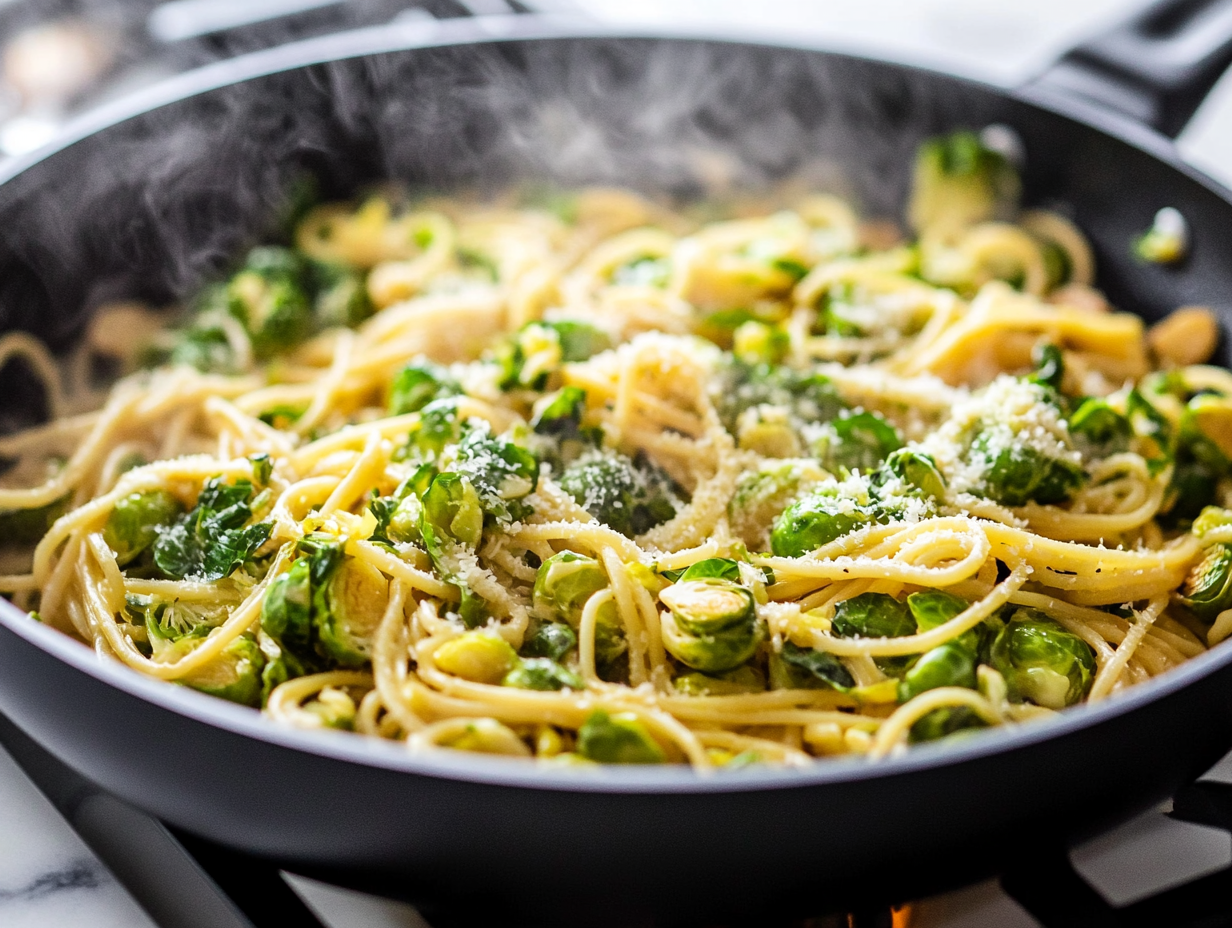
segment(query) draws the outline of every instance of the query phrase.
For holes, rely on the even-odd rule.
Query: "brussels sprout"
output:
[[[908,734],[909,743],[914,744],[937,740],[969,730],[985,728],[989,725],[976,713],[967,706],[955,706],[936,709],[926,714],[913,725]]]
[[[165,490],[154,490],[130,494],[118,501],[109,517],[104,530],[104,540],[116,555],[117,563],[122,567],[152,546],[157,539],[161,528],[174,522],[184,512],[183,507],[177,499]]]
[[[309,558],[300,558],[293,562],[289,570],[270,581],[262,603],[260,623],[262,630],[269,636],[300,654],[306,653],[310,646],[312,630],[311,619],[312,597]]]
[[[821,439],[812,449],[827,469],[840,473],[858,470],[864,474],[872,473],[889,455],[902,447],[902,439],[897,430],[881,416],[873,411],[841,415],[826,425]]]
[[[266,662],[259,647],[251,638],[241,636],[230,643],[218,657],[201,668],[181,678],[179,682],[207,694],[244,705],[259,707],[262,694],[262,670]]]
[[[489,427],[485,424],[468,427],[458,447],[452,470],[468,479],[475,491],[484,512],[501,522],[521,519],[531,514],[532,509],[520,500],[535,489],[539,471],[538,460],[531,452],[511,442],[491,436]]]
[[[403,543],[415,543],[421,541],[420,526],[423,509],[420,499],[413,493],[409,493],[399,500],[397,496],[389,497],[376,497],[370,500],[369,507],[377,523],[371,536],[372,540],[392,545]]]
[[[353,731],[357,709],[354,701],[346,691],[340,688],[326,686],[318,692],[315,697],[302,705],[302,710],[316,717],[322,727],[345,731]]]
[[[883,486],[892,477],[897,478],[926,498],[944,499],[946,486],[945,481],[931,455],[911,449],[902,448],[890,454],[876,476],[874,481],[877,486]]]
[[[907,598],[907,604],[920,632],[924,632],[943,625],[967,609],[970,605],[966,600],[940,590],[927,590],[910,594]],[[987,626],[982,624],[958,636],[956,640],[975,654],[980,653],[984,640],[984,630]]]
[[[1106,400],[1096,397],[1088,397],[1083,400],[1069,418],[1067,427],[1080,446],[1091,452],[1106,456],[1127,450],[1133,433],[1129,420],[1111,407]]]
[[[538,434],[555,436],[559,439],[577,439],[580,435],[580,424],[586,408],[586,391],[578,387],[566,386],[532,418],[531,427]]]
[[[493,633],[485,631],[469,631],[438,646],[434,654],[436,666],[446,672],[470,681],[488,684],[498,684],[520,663],[517,653],[504,639]]]
[[[520,649],[521,656],[528,658],[548,658],[557,662],[577,646],[577,637],[572,627],[562,622],[542,621],[534,619]]]
[[[187,329],[176,334],[174,346],[164,357],[161,352],[155,351],[143,359],[143,366],[150,367],[165,363],[192,367],[204,373],[233,373],[235,369],[235,358],[234,351],[224,329],[201,319]]]
[[[507,726],[494,719],[488,718],[472,719],[461,729],[438,741],[438,746],[455,750],[503,755],[525,755],[529,753],[522,739]]]
[[[733,334],[733,354],[742,362],[749,364],[767,363],[772,364],[781,363],[790,348],[790,336],[784,329],[777,325],[754,321],[749,321],[740,325]]]
[[[462,424],[459,420],[457,399],[453,397],[444,397],[430,402],[420,410],[420,420],[417,428],[411,431],[404,446],[395,452],[394,460],[434,460],[439,457],[447,445],[457,442],[461,435]]]
[[[310,262],[309,266],[312,289],[316,292],[313,301],[313,311],[320,325],[355,327],[373,314],[375,309],[370,299],[364,276],[343,265]]]
[[[1213,622],[1220,612],[1232,607],[1232,545],[1222,543],[1208,547],[1202,560],[1191,569],[1183,587],[1184,595],[1182,602],[1199,618],[1207,622]]]
[[[1193,522],[1191,530],[1197,537],[1202,538],[1217,529],[1232,525],[1232,510],[1225,509],[1217,506],[1208,506],[1203,509],[1199,515]]]
[[[0,547],[18,545],[32,545],[41,540],[58,518],[67,512],[71,496],[65,496],[44,506],[28,509],[0,510]]]
[[[307,671],[304,665],[295,655],[281,646],[278,641],[263,631],[259,631],[257,637],[259,647],[265,659],[265,664],[261,672],[261,688],[260,705],[266,705],[271,693],[275,688],[288,680],[301,676]]]
[[[425,361],[407,365],[398,374],[391,385],[388,407],[391,416],[418,412],[433,401],[459,395],[463,392],[461,387],[444,367]]]
[[[1088,644],[1039,610],[1019,608],[994,640],[991,651],[991,665],[1005,677],[1010,701],[1016,702],[1029,701],[1049,709],[1060,709],[1084,699],[1092,684],[1096,668],[1095,655]]]
[[[1206,507],[1217,500],[1217,482],[1232,472],[1232,465],[1224,449],[1228,441],[1225,435],[1228,399],[1210,394],[1199,394],[1190,399],[1183,410],[1176,432],[1174,454],[1175,464],[1167,501],[1168,521],[1174,523],[1193,519]]]
[[[1024,443],[1018,436],[1010,436],[1000,429],[981,431],[972,443],[969,454],[971,462],[982,467],[983,476],[979,491],[981,495],[1008,506],[1020,506],[1031,501],[1042,504],[1062,503],[1087,480],[1083,468],[1072,462],[1048,456]]]
[[[792,418],[802,423],[826,422],[834,418],[845,406],[832,382],[823,375],[801,372],[785,366],[765,363],[748,364],[738,359],[734,359],[719,372],[713,389],[717,410],[725,428],[735,435],[739,419],[746,411],[759,406],[781,407],[787,410]]]
[[[480,542],[483,528],[483,511],[477,491],[466,477],[455,473],[444,473],[435,477],[424,495],[420,531],[429,554],[438,559],[446,544],[458,544],[472,548]]]
[[[746,665],[729,672],[713,676],[700,673],[691,673],[676,677],[673,683],[677,692],[683,695],[694,696],[715,696],[744,694],[764,691],[766,687],[765,677],[756,669]]]
[[[251,338],[254,351],[259,358],[266,358],[297,345],[311,334],[313,322],[311,308],[304,284],[305,267],[302,260],[295,252],[284,248],[267,246],[253,249],[249,254],[244,267],[229,281],[223,295],[227,312],[243,323]]]
[[[563,551],[545,560],[538,570],[533,590],[533,603],[536,613],[544,617],[563,619],[575,628],[579,624],[586,602],[592,595],[608,586],[607,575],[596,559],[570,551]]]
[[[828,475],[811,461],[795,460],[763,464],[760,469],[742,474],[727,509],[728,519],[734,532],[751,549],[764,551],[770,548],[770,529],[774,521],[797,495],[826,479]]]
[[[533,322],[528,324],[496,352],[496,360],[501,370],[499,385],[506,390],[522,387],[542,391],[546,386],[549,375],[562,363],[583,361],[611,347],[611,339],[605,332],[585,322],[570,320],[551,322]]]
[[[840,637],[861,638],[899,637],[916,634],[916,623],[907,605],[884,593],[868,592],[837,603],[831,629],[833,634]]]
[[[368,663],[371,653],[372,639],[382,618],[388,597],[388,581],[379,570],[362,560],[346,557],[327,583],[313,590],[313,616],[321,652],[340,666],[358,668]]]
[[[587,759],[602,763],[627,764],[654,764],[666,762],[666,756],[663,750],[632,713],[621,713],[611,715],[603,710],[597,710],[586,719],[578,732],[577,753]]]
[[[639,535],[676,516],[676,506],[669,491],[667,478],[653,469],[637,467],[630,459],[617,453],[609,452],[585,456],[566,468],[558,480],[559,486],[592,516],[627,537]]]
[[[911,198],[908,211],[910,223],[917,231],[938,227],[954,229],[1011,214],[1017,205],[1020,188],[1017,172],[1002,154],[987,147],[978,134],[967,130],[925,141],[916,156]]]
[[[905,673],[899,684],[898,693],[900,702],[905,702],[925,691],[944,686],[955,686],[976,689],[976,667],[977,659],[975,653],[959,642],[949,641],[924,653]]]
[[[660,599],[671,611],[662,617],[663,645],[675,658],[694,669],[712,673],[730,670],[749,660],[756,651],[764,637],[764,627],[756,619],[753,596],[749,591],[732,582],[718,579],[679,582],[660,593]]]
[[[879,521],[881,514],[873,505],[861,505],[850,499],[837,496],[832,487],[822,487],[803,497],[784,510],[775,522],[770,538],[773,555],[784,557],[802,557],[829,543],[866,525]]]
[[[577,674],[549,658],[538,657],[523,660],[506,674],[502,681],[502,686],[541,691],[552,691],[567,689],[579,691],[585,689],[585,684]]]
[[[770,681],[772,689],[798,689],[831,688],[845,692],[855,687],[854,679],[839,658],[830,653],[809,648],[802,648],[789,641],[784,641],[781,651],[772,654],[770,660]]]

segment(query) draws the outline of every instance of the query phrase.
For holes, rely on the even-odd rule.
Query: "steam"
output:
[[[569,187],[590,183],[626,185],[656,196],[688,199],[762,188],[789,179],[852,197],[868,216],[899,216],[911,153],[922,137],[954,122],[979,125],[990,120],[975,111],[985,96],[963,93],[958,83],[842,57],[734,44],[642,39],[583,39],[469,45],[368,56],[266,77],[164,107],[98,134],[45,160],[0,189],[0,327],[27,329],[59,346],[78,333],[89,310],[105,300],[134,297],[158,304],[182,298],[222,272],[245,246],[272,233],[296,179],[311,171],[327,196],[345,196],[390,177],[417,188],[498,190],[528,178]]]

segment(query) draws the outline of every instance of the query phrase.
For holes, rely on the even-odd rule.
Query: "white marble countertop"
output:
[[[576,4],[605,19],[706,16],[738,23],[783,18],[817,34],[887,48],[910,55],[947,61],[1005,82],[1030,73],[1070,43],[1133,0],[975,0],[868,0],[858,4],[829,0],[761,0],[756,4],[727,0],[576,0]],[[0,924],[7,928],[155,928],[153,922],[2,749],[0,752]],[[1169,882],[1232,863],[1232,841],[1226,833],[1185,825],[1154,813],[1076,852],[1074,859],[1082,874],[1099,885],[1112,899],[1152,891]],[[918,928],[1029,928],[1036,923],[998,890],[994,882],[926,903],[918,911]],[[292,884],[332,928],[424,928],[413,910],[295,879]],[[1218,87],[1181,139],[1182,152],[1194,163],[1232,184],[1232,76]],[[1117,890],[1117,876],[1125,884],[1125,856],[1136,852],[1154,860],[1149,877]]]

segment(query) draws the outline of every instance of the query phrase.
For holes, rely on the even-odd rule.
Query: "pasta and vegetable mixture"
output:
[[[805,195],[780,211],[752,201],[671,211],[626,192],[599,189],[498,203],[382,195],[307,211],[285,244],[254,248],[233,276],[205,291],[175,326],[133,304],[107,307],[62,372],[29,336],[11,334],[0,345],[45,376],[56,418],[0,441],[0,454],[14,462],[0,495],[9,564],[0,585],[31,614],[143,674],[254,707],[287,725],[351,730],[408,744],[534,758],[543,764],[688,763],[697,768],[808,764],[828,755],[886,756],[913,744],[1025,721],[1107,697],[1180,664],[1232,633],[1232,477],[1232,374],[1206,365],[1219,335],[1210,311],[1185,307],[1149,330],[1138,317],[1114,311],[1094,287],[1091,249],[1061,214],[1020,210],[1015,168],[973,132],[930,140],[917,160],[907,239],[888,222],[861,222],[840,199]],[[100,353],[131,369],[101,398],[80,386]],[[131,345],[133,331],[157,331],[149,345]]]

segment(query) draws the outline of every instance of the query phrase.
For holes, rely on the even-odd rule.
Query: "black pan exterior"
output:
[[[1154,318],[1181,303],[1206,302],[1232,323],[1231,207],[1220,190],[1181,168],[1166,141],[1109,123],[1107,132],[992,89],[926,71],[820,52],[702,40],[598,37],[537,25],[544,35],[360,54],[396,46],[456,40],[447,26],[423,26],[421,32],[369,34],[236,66],[257,72],[301,61],[320,62],[230,84],[222,71],[192,80],[219,85],[110,126],[16,171],[0,190],[0,329],[22,327],[64,345],[101,300],[129,294],[163,301],[189,292],[264,234],[296,176],[310,168],[335,195],[387,176],[426,186],[500,186],[517,179],[616,183],[681,195],[709,195],[800,174],[852,196],[874,215],[900,214],[911,153],[923,137],[960,126],[1011,125],[1025,139],[1027,199],[1067,208],[1096,244],[1102,284],[1119,304]],[[557,771],[448,753],[428,758],[344,735],[284,731],[244,709],[138,676],[0,604],[0,710],[65,761],[107,789],[182,828],[310,872],[427,902],[512,907],[526,919],[582,925],[735,917],[776,907],[811,912],[859,898],[903,898],[989,874],[1017,856],[1091,834],[1163,799],[1232,746],[1232,650],[1220,650],[1102,705],[1072,711],[1056,722],[979,735],[877,764],[844,760],[805,771],[743,771],[703,778],[679,769]],[[1193,254],[1179,269],[1139,266],[1129,256],[1129,242],[1165,204],[1179,208],[1193,226]],[[31,418],[39,404],[23,399],[3,411],[12,422]]]

